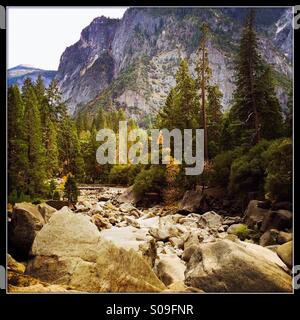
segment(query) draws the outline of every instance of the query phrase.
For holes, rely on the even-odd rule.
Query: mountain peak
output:
[[[21,64],[19,65],[18,65],[12,68],[10,68],[10,70],[21,69],[32,69],[39,70],[39,68],[37,68],[29,64]]]

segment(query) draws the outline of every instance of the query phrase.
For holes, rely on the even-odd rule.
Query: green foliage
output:
[[[82,156],[76,128],[74,123],[70,117],[67,114],[61,121],[59,128],[58,134],[59,152],[60,161],[63,165],[62,172],[65,173],[70,172],[75,175],[78,180],[83,179],[84,171],[84,164]]]
[[[239,239],[243,241],[248,238],[251,232],[251,230],[249,229],[247,225],[243,224],[240,225],[235,227],[233,234],[235,234]]]
[[[223,119],[222,110],[221,100],[223,95],[218,86],[214,85],[208,87],[208,95],[207,99],[208,101],[206,109],[207,128],[208,140],[208,152],[209,158],[213,158],[219,153],[220,149],[221,134],[222,126],[222,117]]]
[[[286,137],[292,137],[293,133],[293,97],[292,88],[289,92],[287,106],[285,113],[284,132]]]
[[[25,171],[28,167],[27,146],[25,138],[25,129],[23,120],[24,116],[24,104],[19,90],[17,86],[13,86],[8,89],[8,116],[7,120],[8,136],[8,169],[9,173],[8,178],[8,194],[13,192],[19,193],[25,188],[26,184],[26,175]]]
[[[53,199],[53,195],[55,190],[56,190],[57,186],[56,182],[52,179],[51,179],[49,183],[48,190],[48,197],[51,199]]]
[[[152,166],[150,169],[146,170],[142,170],[136,177],[134,181],[133,189],[134,193],[137,197],[141,197],[145,195],[145,193],[150,192],[156,192],[160,193],[166,184],[166,182],[165,169],[159,166]]]
[[[225,187],[227,187],[229,183],[229,179],[231,170],[231,166],[234,160],[241,156],[243,153],[243,148],[239,147],[234,150],[229,150],[221,153],[216,156],[213,160],[212,165],[213,163],[212,168],[209,179],[210,183],[214,185],[219,185]]]
[[[141,170],[141,165],[114,165],[111,169],[109,175],[109,182],[113,184],[128,185],[129,185],[133,184],[134,180]]]
[[[60,194],[59,190],[54,190],[52,198],[54,200],[60,200],[61,197]]]
[[[254,28],[254,15],[252,9],[246,20],[236,61],[236,88],[234,94],[234,102],[230,112],[230,131],[234,145],[247,144],[250,146],[258,142],[261,138],[266,139],[271,139],[278,138],[282,133],[282,117],[279,103],[275,93],[274,77],[269,66],[263,61],[259,53],[257,37]]]
[[[282,201],[287,200],[292,201],[292,184],[293,180],[292,174],[293,152],[293,147],[291,139],[281,139],[273,141],[269,147],[263,155],[266,165],[266,171],[267,175],[265,180],[265,184],[264,188],[267,195],[270,199],[277,201]]]
[[[35,94],[33,85],[30,79],[28,77],[24,82],[22,89],[22,94],[25,108],[24,113],[24,137],[26,145],[26,151],[28,162],[28,166],[25,168],[26,182],[24,193],[31,195],[38,195],[44,192],[44,181],[46,176],[45,171],[45,149],[42,143],[42,136],[41,119],[39,109],[38,100]]]
[[[266,175],[265,168],[266,170],[263,154],[268,148],[270,146],[270,142],[265,140],[261,140],[258,144],[253,147],[246,153],[242,156],[238,158],[232,163],[229,182],[229,192],[242,200],[246,199],[249,192],[257,192],[263,195],[264,185],[264,179]]]
[[[64,198],[67,198],[68,202],[74,204],[78,201],[77,200],[79,193],[76,182],[75,178],[72,174],[68,174],[66,181],[64,185]]]

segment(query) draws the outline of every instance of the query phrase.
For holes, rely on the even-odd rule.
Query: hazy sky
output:
[[[21,64],[28,64],[39,68],[51,70],[57,70],[60,57],[66,47],[71,45],[79,40],[81,31],[85,27],[95,18],[102,15],[113,18],[121,18],[126,10],[126,7],[47,7],[9,7],[7,11],[8,59],[8,68]]]

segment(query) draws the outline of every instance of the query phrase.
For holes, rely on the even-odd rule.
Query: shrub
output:
[[[79,194],[75,178],[72,174],[68,174],[66,181],[64,185],[64,197],[66,197],[69,203],[75,204],[77,201],[77,199]]]
[[[231,166],[230,176],[229,181],[229,192],[234,195],[237,195],[245,199],[247,196],[248,192],[258,192],[259,194],[263,194],[264,187],[265,169],[265,161],[263,155],[268,148],[271,142],[263,140],[253,147],[244,155],[234,160]]]
[[[235,226],[234,231],[232,233],[236,235],[239,239],[243,241],[249,237],[251,231],[248,227],[248,226],[244,224],[240,224],[240,225]]]
[[[161,190],[165,187],[166,183],[165,169],[163,167],[157,166],[153,166],[149,168],[151,169],[146,170],[142,170],[136,177],[134,181],[133,190],[134,194],[138,197],[144,196],[145,193],[150,192],[156,192],[160,193]]]
[[[287,200],[292,201],[292,170],[293,152],[293,148],[291,139],[281,139],[273,141],[270,146],[263,155],[265,160],[266,166],[266,173],[267,175],[265,181],[264,189],[266,193],[266,197],[274,201],[282,201]]]
[[[53,199],[53,194],[55,190],[57,187],[57,186],[56,182],[52,179],[51,180],[48,187],[48,197],[51,199]]]
[[[239,147],[235,149],[230,151],[226,151],[222,153],[221,153],[214,158],[212,168],[210,174],[209,181],[210,183],[226,187],[228,186],[231,168],[231,166],[234,160],[243,154],[243,148]]]
[[[137,175],[141,170],[141,166],[139,165],[114,165],[111,169],[109,175],[109,182],[113,184],[117,184],[130,185],[134,182],[134,180]]]
[[[60,200],[60,194],[59,190],[55,190],[53,193],[52,199],[55,200]]]

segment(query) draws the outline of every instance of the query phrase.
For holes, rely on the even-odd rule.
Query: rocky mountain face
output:
[[[8,86],[15,84],[17,84],[20,88],[23,84],[23,82],[26,77],[30,77],[33,81],[37,81],[36,80],[40,74],[43,78],[46,86],[48,86],[53,78],[56,76],[56,71],[50,70],[45,70],[37,68],[27,65],[19,65],[15,67],[8,70],[8,75],[7,73],[8,81]]]
[[[218,83],[224,95],[223,102],[225,110],[229,106],[234,88],[234,80],[233,62],[242,28],[243,19],[248,9],[173,8],[129,8],[121,20],[102,17],[94,19],[92,23],[83,30],[79,41],[65,50],[61,57],[57,75],[61,90],[72,114],[80,110],[93,114],[101,105],[105,108],[116,107],[124,107],[130,116],[140,119],[147,115],[155,113],[163,104],[170,89],[175,83],[175,75],[181,58],[188,58],[191,73],[195,75],[195,62],[197,58],[197,50],[201,37],[200,27],[204,21],[208,22],[212,31],[209,46],[209,58],[213,73],[212,82]],[[286,102],[285,88],[289,86],[292,70],[291,62],[292,48],[292,27],[291,23],[292,9],[259,9],[257,15],[257,28],[262,56],[274,66],[276,78],[278,95],[283,106]]]

